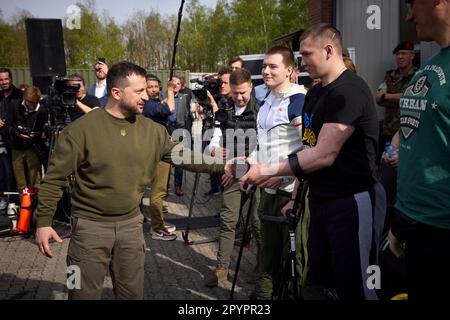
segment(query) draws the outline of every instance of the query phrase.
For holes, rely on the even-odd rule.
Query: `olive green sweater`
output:
[[[67,185],[67,176],[75,174],[75,183],[71,194],[72,216],[98,221],[122,221],[140,215],[139,205],[145,188],[149,183],[154,174],[159,161],[172,162],[171,151],[176,145],[171,139],[164,127],[143,116],[138,116],[128,119],[120,119],[116,118],[103,109],[95,109],[68,126],[59,135],[54,152],[51,157],[47,172],[39,190],[37,213],[37,227],[51,226],[57,203]],[[179,165],[187,170],[199,172],[223,172],[224,165],[219,164],[209,165],[201,164],[185,164]],[[184,156],[191,155],[189,149],[184,149]],[[203,158],[205,162],[212,163],[210,159]]]

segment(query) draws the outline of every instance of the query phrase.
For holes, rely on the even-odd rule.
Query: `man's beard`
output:
[[[119,108],[121,109],[123,113],[127,114],[129,116],[140,114],[139,110],[138,112],[138,107],[131,104],[132,103],[127,103],[127,101],[123,101],[123,100],[119,102]]]

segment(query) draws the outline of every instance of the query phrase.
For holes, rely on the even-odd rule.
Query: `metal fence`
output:
[[[13,78],[13,83],[17,86],[22,84],[31,85],[32,83],[32,79],[30,69],[25,67],[21,68],[16,67],[14,68],[8,68],[11,70]],[[96,78],[93,70],[87,69],[67,69],[67,75],[77,73],[83,76],[86,82],[86,87],[87,87],[95,83]],[[147,73],[151,73],[157,76],[161,81],[162,87],[162,91],[166,91],[166,83],[168,79],[170,74],[170,70],[151,70]],[[187,85],[189,85],[190,75],[190,71],[176,71],[174,74],[181,76],[184,76],[187,82]]]

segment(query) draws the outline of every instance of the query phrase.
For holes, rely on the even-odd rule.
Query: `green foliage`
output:
[[[308,0],[217,0],[215,8],[211,9],[203,5],[197,0],[187,0],[183,14],[176,59],[176,69],[189,70],[199,72],[215,72],[228,61],[231,56],[246,54],[264,53],[274,43],[273,38],[308,27]],[[106,57],[108,64],[123,60],[130,60],[150,70],[169,69],[172,57],[174,39],[178,15],[164,16],[154,11],[135,10],[131,17],[122,25],[118,25],[115,20],[105,13],[100,16],[97,12],[94,0],[85,0],[76,4],[81,8],[81,29],[70,30],[63,27],[67,68],[91,68],[97,57],[101,56]],[[25,19],[31,16],[28,12],[24,11],[16,15],[11,23],[5,22],[0,10],[0,66],[28,66],[28,53],[26,45]]]
[[[12,19],[12,23],[8,24],[1,19],[0,22],[0,66],[6,66],[15,67],[26,66],[29,64],[26,34],[25,29],[25,20],[33,16],[28,11],[24,10],[16,14]]]

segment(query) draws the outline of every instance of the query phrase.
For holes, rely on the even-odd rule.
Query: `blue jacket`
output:
[[[107,102],[107,88],[105,87],[104,95],[100,98],[98,98],[101,107],[105,107]],[[93,85],[89,86],[88,91],[87,89],[87,94],[95,96],[95,94],[96,84],[94,83]]]

